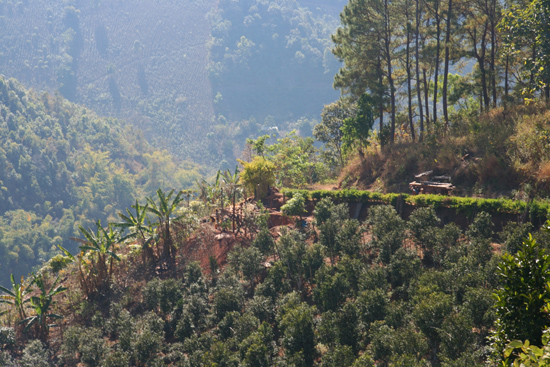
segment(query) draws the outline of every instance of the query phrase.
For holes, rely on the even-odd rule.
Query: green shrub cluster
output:
[[[400,194],[393,193],[385,194],[369,191],[348,189],[344,190],[305,190],[283,189],[283,193],[289,198],[298,193],[307,199],[316,201],[325,198],[330,198],[336,201],[347,202],[382,203],[390,205],[396,205],[398,198],[401,197],[405,203],[418,207],[449,208],[455,209],[460,213],[466,214],[470,217],[476,213],[485,212],[492,214],[506,213],[511,214],[522,214],[527,213],[531,221],[540,223],[545,221],[548,216],[550,208],[550,203],[545,200],[534,200],[530,202],[500,198],[502,199],[492,199],[465,197],[447,196],[427,194],[418,195]]]

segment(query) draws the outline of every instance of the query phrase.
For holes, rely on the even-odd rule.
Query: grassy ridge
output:
[[[428,194],[416,195],[390,193],[386,194],[361,190],[355,190],[351,189],[345,190],[304,190],[284,189],[283,193],[290,198],[297,193],[302,194],[306,199],[317,200],[328,197],[338,201],[357,202],[380,202],[392,205],[396,205],[399,195],[403,198],[404,202],[411,205],[424,207],[429,206],[437,209],[442,207],[455,209],[459,212],[468,215],[482,211],[492,214],[521,214],[528,211],[532,219],[536,219],[545,220],[548,216],[550,205],[548,201],[544,200],[536,200],[529,202],[517,200],[505,199],[491,199],[464,197],[433,195]]]

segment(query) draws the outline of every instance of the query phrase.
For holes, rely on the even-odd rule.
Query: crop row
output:
[[[284,189],[283,192],[286,197],[290,198],[297,193],[302,194],[306,199],[313,200],[319,200],[326,197],[329,197],[336,201],[347,202],[383,203],[396,206],[400,196],[404,203],[415,206],[420,207],[430,206],[436,209],[441,208],[450,208],[455,209],[459,212],[468,215],[482,211],[492,214],[506,213],[507,214],[517,214],[528,213],[531,218],[545,219],[549,217],[550,202],[541,200],[534,200],[529,202],[502,198],[496,199],[432,195],[426,194],[420,195],[398,194],[393,193],[385,194],[377,192],[364,191],[360,190],[304,190]]]

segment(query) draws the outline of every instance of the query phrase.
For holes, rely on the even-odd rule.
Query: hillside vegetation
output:
[[[69,239],[77,234],[78,225],[88,226],[98,219],[105,220],[116,218],[116,213],[133,204],[136,199],[155,192],[160,187],[190,187],[200,175],[200,169],[192,164],[175,162],[167,152],[152,149],[138,130],[118,120],[101,118],[89,110],[71,103],[60,97],[25,89],[16,80],[0,78],[0,259],[0,279],[5,283],[9,278],[9,274],[26,275],[33,266],[39,265],[53,256],[58,250],[57,244],[74,250],[77,244]]]
[[[360,155],[353,156],[343,170],[340,179],[344,187],[366,188],[387,192],[409,192],[408,183],[414,180],[414,175],[430,170],[439,175],[450,175],[456,188],[453,193],[461,196],[476,195],[491,197],[503,196],[516,199],[527,200],[531,198],[546,198],[550,193],[548,184],[550,155],[548,148],[548,134],[550,127],[548,120],[548,107],[546,103],[541,102],[523,106],[517,106],[506,109],[495,109],[480,115],[476,113],[469,115],[464,111],[458,115],[453,116],[453,124],[447,134],[437,133],[427,135],[424,143],[416,144],[408,141],[406,132],[396,139],[395,145],[382,147],[375,142]]]
[[[328,197],[318,202],[306,227],[302,226],[304,200],[295,195],[282,209],[284,213],[295,213],[296,226],[269,227],[271,213],[250,203],[233,232],[222,217],[215,220],[221,231],[208,223],[200,223],[194,210],[201,206],[180,207],[181,197],[158,191],[157,195],[128,211],[136,219],[146,212],[161,223],[155,230],[127,217],[124,221],[92,230],[82,230],[80,253],[73,255],[66,251],[21,284],[13,280],[13,289],[22,289],[18,304],[13,297],[5,306],[2,359],[4,365],[84,366],[272,366],[276,365],[325,366],[483,366],[488,359],[498,362],[507,343],[514,339],[540,340],[542,330],[550,325],[546,312],[536,309],[550,298],[535,282],[550,280],[547,231],[534,233],[541,246],[534,241],[521,242],[532,228],[527,224],[510,223],[499,236],[503,246],[494,246],[490,215],[480,212],[465,232],[453,223],[443,226],[432,207],[417,208],[405,222],[390,205],[372,206],[365,224],[350,218],[347,204],[335,205]],[[524,292],[528,282],[531,311],[526,312],[516,290]],[[515,276],[523,271],[540,271],[540,278],[526,279]],[[31,296],[35,297],[24,315],[18,312]],[[35,313],[48,311],[42,324]],[[501,261],[500,251],[511,254]],[[491,295],[498,287],[499,301]],[[49,325],[56,318],[59,329]],[[117,228],[126,228],[130,232],[118,232]]]
[[[341,6],[331,1],[316,2],[311,12],[297,1],[239,2],[207,0],[191,1],[54,1],[37,0],[32,2],[0,1],[0,63],[3,75],[16,78],[29,87],[50,92],[59,91],[66,99],[83,104],[103,115],[122,118],[143,130],[147,139],[158,147],[167,148],[173,155],[217,169],[224,160],[232,165],[242,149],[246,138],[255,137],[262,126],[279,126],[286,130],[286,125],[305,117],[311,119],[318,115],[323,105],[338,97],[331,87],[331,80],[339,65],[331,53],[330,35],[337,26],[336,18]]]

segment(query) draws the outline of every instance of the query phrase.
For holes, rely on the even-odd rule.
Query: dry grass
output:
[[[413,143],[402,139],[393,146],[353,157],[343,171],[340,180],[342,187],[375,188],[385,192],[407,192],[409,183],[417,173],[433,169],[435,174],[450,174],[457,189],[456,193],[467,195],[499,196],[508,195],[514,190],[523,185],[530,184],[534,186],[538,195],[543,196],[550,194],[550,111],[545,103],[537,103],[527,106],[517,106],[506,111],[502,108],[494,109],[476,117],[468,117],[455,121],[447,135],[427,135],[422,143]]]

